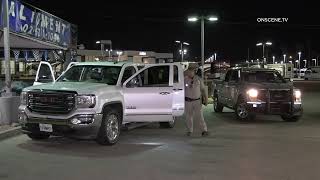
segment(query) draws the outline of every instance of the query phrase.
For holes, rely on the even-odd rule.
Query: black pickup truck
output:
[[[301,91],[298,89],[294,88],[293,83],[289,80],[284,79],[278,71],[270,69],[258,68],[235,68],[227,71],[224,77],[214,82],[212,87],[214,100],[214,111],[219,113],[222,112],[224,107],[227,107],[235,110],[236,117],[240,120],[249,120],[254,119],[256,114],[265,114],[280,115],[284,121],[293,122],[298,121],[303,113]]]

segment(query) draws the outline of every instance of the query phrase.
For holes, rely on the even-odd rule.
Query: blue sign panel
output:
[[[21,34],[47,42],[55,44],[66,48],[70,47],[71,43],[71,24],[57,17],[46,12],[21,2],[17,0],[9,0],[9,18],[10,30],[19,34]],[[0,27],[2,24],[3,14],[3,10],[1,7],[0,22]]]

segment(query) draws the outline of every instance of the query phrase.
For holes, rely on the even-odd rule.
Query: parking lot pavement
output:
[[[196,131],[192,137],[186,137],[184,119],[180,117],[174,129],[160,129],[156,123],[139,129],[123,132],[119,143],[111,147],[98,145],[92,141],[81,141],[58,137],[51,138],[47,141],[32,141],[23,135],[8,139],[0,142],[0,179],[20,180],[55,179],[75,179],[79,180],[90,179],[152,179],[156,180],[169,179],[201,179],[246,180],[250,179],[269,180],[320,179],[319,169],[320,165],[320,134],[319,130],[320,126],[319,118],[320,112],[317,105],[320,99],[320,93],[307,89],[304,93],[304,105],[305,113],[301,121],[294,123],[283,122],[279,116],[258,116],[254,122],[242,123],[235,120],[233,111],[227,109],[221,114],[213,113],[211,104],[205,108],[204,113],[211,135],[204,138],[200,137],[200,132]]]

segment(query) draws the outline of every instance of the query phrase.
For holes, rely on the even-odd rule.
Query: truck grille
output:
[[[292,99],[290,92],[292,91],[288,90],[271,90],[270,93],[270,102],[291,102],[291,97]]]
[[[44,114],[67,114],[71,112],[75,107],[75,97],[76,93],[72,92],[58,91],[40,91],[38,92],[28,92],[28,108],[30,111],[39,113]]]
[[[257,99],[264,102],[268,102],[268,100],[269,98],[269,102],[291,102],[292,95],[290,90],[259,90],[258,97]]]

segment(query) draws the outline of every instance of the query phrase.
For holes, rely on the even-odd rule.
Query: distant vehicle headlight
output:
[[[302,95],[300,90],[295,90],[294,92],[294,96],[297,98],[301,98],[301,94]]]
[[[26,105],[27,103],[27,92],[22,92],[20,96],[20,104],[22,105]]]
[[[301,100],[302,94],[300,90],[294,90],[294,102],[295,104],[303,102],[302,101],[302,98]]]
[[[247,91],[248,96],[252,98],[257,98],[258,94],[258,91],[255,89],[251,89]]]
[[[76,99],[77,107],[80,108],[92,108],[94,107],[96,103],[96,99],[95,95],[78,95]]]

